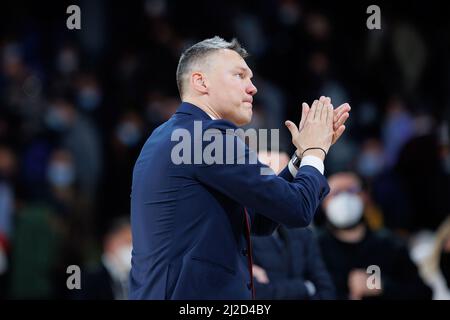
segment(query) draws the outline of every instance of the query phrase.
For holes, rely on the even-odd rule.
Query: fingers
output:
[[[336,122],[344,113],[348,113],[351,109],[350,105],[348,103],[344,103],[334,110],[334,122]]]
[[[345,126],[344,124],[349,117],[349,112],[351,109],[350,105],[347,103],[342,104],[337,108],[335,110],[331,104],[331,100],[329,97],[321,96],[319,100],[315,100],[311,106],[311,108],[305,103],[302,104],[302,117],[299,126],[300,131],[304,126],[306,121],[317,120],[322,120],[329,126],[332,131],[334,131],[332,145],[338,140],[345,130]],[[295,132],[296,126],[291,122],[287,120],[286,124],[293,135],[296,134]]]
[[[318,100],[314,100],[313,104],[312,105],[309,113],[308,114],[306,121],[311,121],[315,119],[315,115],[317,110],[318,102],[319,102]]]
[[[328,105],[326,103],[325,97],[324,96],[322,100],[321,101],[320,117],[319,120],[325,122],[327,121]]]
[[[290,131],[292,138],[296,137],[298,135],[299,131],[296,125],[291,121],[287,120],[286,122],[285,120],[285,124],[289,131]]]
[[[315,120],[328,119],[328,112],[329,110],[327,106],[331,104],[331,97],[320,96],[319,100],[315,100],[311,106],[311,108],[305,103],[302,104],[302,116],[301,121],[299,127],[300,131],[302,129],[306,120],[310,120],[317,119]],[[348,103],[345,103],[333,110],[333,117],[332,117],[334,124],[333,129],[339,128],[348,118],[349,116],[348,112],[352,109]]]
[[[345,113],[343,114],[342,114],[340,118],[336,121],[336,123],[335,121],[333,126],[334,130],[338,130],[337,129],[344,124],[349,117],[349,113]]]
[[[319,100],[318,111],[317,110],[318,117],[315,119],[327,121],[328,115],[328,106],[331,102],[331,100],[329,97],[321,96]]]
[[[333,124],[334,112],[333,105],[329,104],[328,104],[326,108],[327,110],[327,115],[326,122],[330,129],[333,131]]]
[[[347,112],[343,114],[342,114],[338,120],[334,122],[333,127],[334,130],[336,130],[346,122],[349,117],[349,113]]]
[[[332,112],[333,110],[331,103],[331,99],[328,97],[324,97],[323,101],[324,103],[322,111],[322,118],[328,126],[329,122],[329,121],[333,122],[333,116],[332,114],[330,118],[329,117],[330,106]]]
[[[335,132],[333,138],[332,144],[333,144],[338,140],[345,130],[346,129],[345,125],[341,125]]]
[[[317,102],[316,108],[314,114],[314,120],[320,120],[321,116],[321,112],[323,105],[321,100],[319,99]]]
[[[302,103],[302,113],[301,120],[299,126],[299,130],[302,130],[308,114],[310,110],[310,109],[307,103]]]

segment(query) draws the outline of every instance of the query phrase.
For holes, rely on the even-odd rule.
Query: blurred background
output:
[[[436,244],[436,231],[450,213],[450,160],[449,137],[450,105],[450,21],[443,2],[376,2],[381,10],[381,30],[368,30],[366,26],[368,1],[350,2],[276,0],[232,1],[177,1],[173,0],[36,2],[17,0],[1,2],[0,18],[0,297],[10,299],[65,299],[74,296],[66,287],[67,266],[75,264],[94,271],[110,252],[119,252],[123,258],[130,245],[126,219],[129,215],[132,168],[142,145],[154,129],[172,115],[180,103],[175,80],[176,65],[183,49],[203,39],[219,35],[227,40],[236,37],[252,56],[247,60],[255,75],[254,82],[259,91],[255,98],[252,128],[280,128],[281,149],[291,155],[293,151],[284,119],[299,120],[302,101],[310,103],[321,95],[330,96],[335,106],[348,101],[352,109],[346,133],[326,158],[326,175],[350,170],[361,176],[371,206],[364,214],[370,228],[389,230],[407,243],[411,257],[419,265],[431,255]],[[66,9],[71,3],[81,7],[81,30],[68,30]],[[314,225],[319,228],[325,224],[324,212],[318,212]]]

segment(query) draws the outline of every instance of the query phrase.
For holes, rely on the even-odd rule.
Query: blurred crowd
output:
[[[123,3],[105,1],[75,1],[81,8],[81,30],[68,30],[66,9],[71,3],[63,1],[47,6],[22,0],[2,4],[0,39],[0,297],[9,299],[126,298],[123,274],[127,273],[126,258],[131,251],[129,232],[123,218],[129,216],[132,167],[143,144],[152,131],[174,113],[180,103],[175,80],[176,67],[182,50],[200,40],[217,35],[229,40],[235,36],[251,54],[249,59],[258,93],[255,98],[252,128],[280,128],[280,148],[288,154],[293,152],[288,132],[283,125],[285,119],[299,120],[302,101],[310,102],[321,95],[330,96],[335,107],[348,101],[352,109],[346,132],[327,157],[325,165],[327,178],[343,172],[353,172],[347,180],[364,199],[357,230],[349,238],[370,240],[359,247],[342,244],[347,236],[331,228],[327,208],[320,208],[314,222],[314,236],[282,230],[275,237],[311,243],[316,235],[320,238],[313,248],[299,248],[297,252],[317,251],[323,258],[318,268],[330,273],[324,277],[326,292],[319,296],[311,278],[302,289],[306,295],[282,295],[283,289],[265,287],[266,297],[280,298],[363,298],[364,293],[356,289],[361,270],[374,261],[352,252],[376,252],[383,268],[390,271],[385,298],[448,298],[450,237],[448,217],[450,213],[450,62],[450,23],[439,3],[381,3],[382,30],[367,30],[366,25],[368,3],[350,4],[289,0],[235,1],[205,1],[145,0]],[[66,289],[66,267],[78,264],[100,283],[96,288],[116,282],[110,291],[81,296]],[[263,285],[270,283],[270,271],[259,265],[255,274]],[[386,251],[401,260],[395,268]],[[358,201],[352,198],[340,201],[347,204]]]

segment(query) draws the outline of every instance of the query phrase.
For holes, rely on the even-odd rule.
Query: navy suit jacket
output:
[[[327,181],[317,169],[311,166],[303,166],[294,179],[287,168],[278,175],[261,175],[261,168],[268,168],[261,163],[249,164],[251,152],[239,137],[226,129],[238,129],[234,124],[226,120],[213,120],[201,109],[189,103],[182,103],[175,114],[153,132],[144,145],[134,167],[131,197],[131,219],[133,240],[132,267],[130,277],[130,299],[251,299],[250,275],[248,262],[244,206],[248,210],[252,233],[258,235],[271,234],[280,223],[292,227],[304,227],[310,223],[320,202],[329,191]],[[233,164],[174,163],[172,154],[184,139],[174,139],[172,135],[177,128],[190,133],[192,138],[191,150],[183,150],[182,155],[190,155],[193,159],[197,154],[194,139],[203,150],[210,142],[194,133],[194,121],[201,125],[202,133],[209,129],[214,129],[220,134],[213,139],[222,139],[223,147],[231,141],[234,147]],[[229,157],[223,152],[223,162]],[[237,152],[239,147],[244,153]]]

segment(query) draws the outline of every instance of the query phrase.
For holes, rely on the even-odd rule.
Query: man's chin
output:
[[[236,125],[240,126],[244,126],[250,123],[252,119],[252,110],[250,110],[248,115],[245,115],[247,116],[241,118],[240,120],[239,118],[239,123]]]

